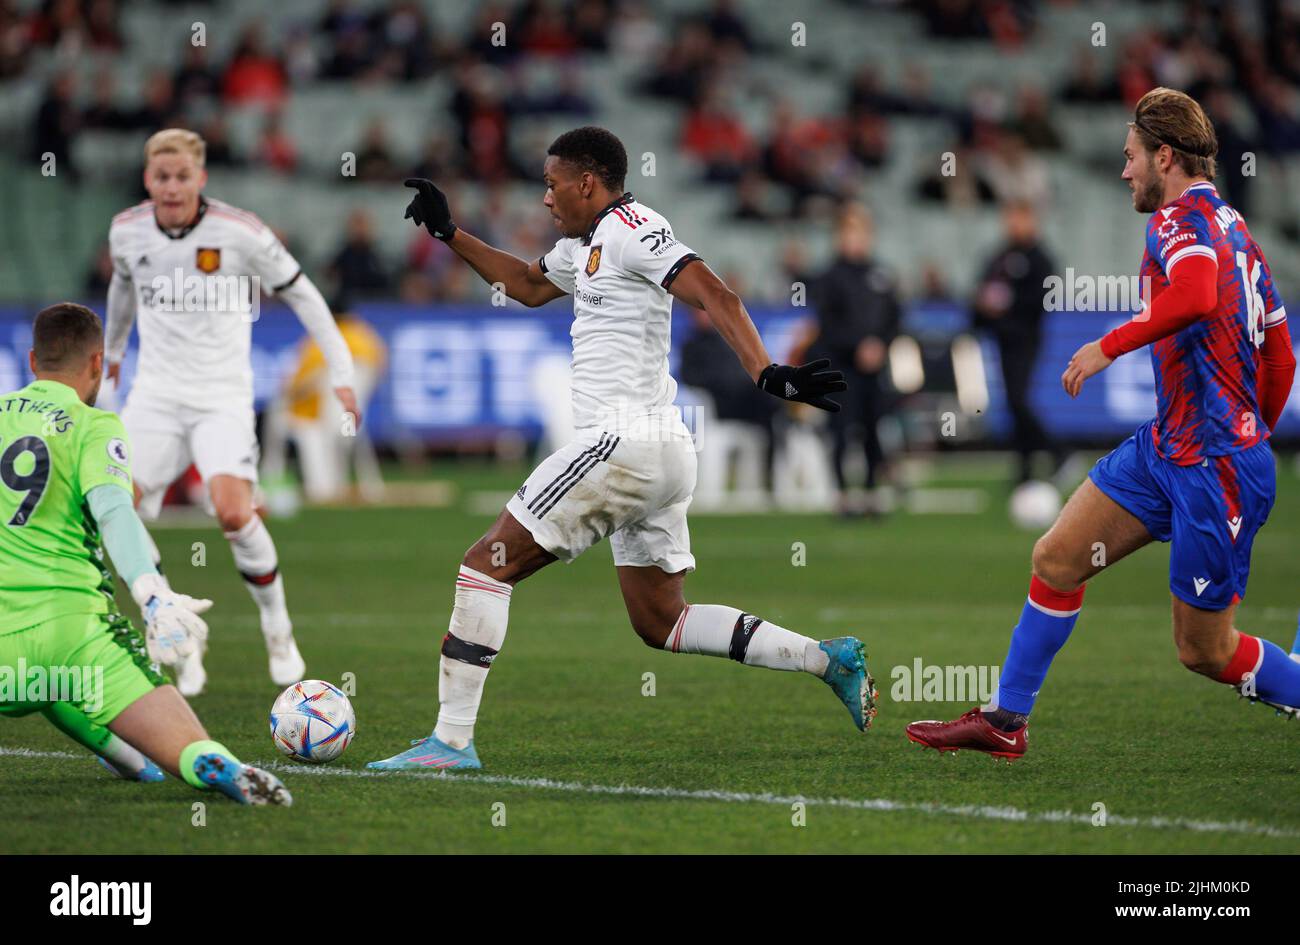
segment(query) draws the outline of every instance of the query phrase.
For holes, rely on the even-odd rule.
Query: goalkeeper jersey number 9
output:
[[[128,440],[119,416],[84,404],[73,389],[55,381],[37,380],[17,392],[0,395],[0,633],[28,628],[65,614],[109,612],[113,607],[113,581],[104,563],[98,527],[89,509],[86,496],[95,487],[109,483],[132,492]]]

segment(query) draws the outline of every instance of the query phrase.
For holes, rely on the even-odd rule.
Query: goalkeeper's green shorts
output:
[[[132,703],[158,686],[169,684],[157,665],[150,662],[143,636],[120,614],[66,614],[21,630],[0,633],[0,715],[19,716],[40,710],[53,703],[66,702],[81,710],[92,721],[106,726]]]

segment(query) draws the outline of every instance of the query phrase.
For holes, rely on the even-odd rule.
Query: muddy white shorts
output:
[[[600,430],[585,431],[541,462],[506,506],[509,512],[529,530],[538,544],[567,563],[604,538],[609,536],[616,566],[657,566],[669,574],[694,569],[686,517],[696,479],[696,457],[693,444],[683,427],[681,434],[653,439],[639,439]]]
[[[157,518],[165,491],[193,462],[206,485],[215,475],[230,475],[256,484],[259,454],[252,408],[198,409],[130,396],[121,416],[131,442],[133,478],[142,495],[138,510],[143,519]]]

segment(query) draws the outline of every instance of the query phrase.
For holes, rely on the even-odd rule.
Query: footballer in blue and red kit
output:
[[[1240,214],[1221,197],[1211,182],[1192,183],[1176,200],[1155,212],[1148,223],[1141,276],[1151,301],[1136,318],[1102,338],[1101,351],[1112,360],[1149,342],[1157,395],[1157,416],[1094,467],[1089,476],[1100,490],[1140,520],[1156,540],[1171,543],[1170,591],[1198,609],[1221,610],[1245,597],[1253,537],[1266,520],[1275,498],[1274,463],[1267,440],[1289,393],[1290,374],[1282,370],[1260,370],[1266,358],[1284,361],[1292,353],[1285,311],[1266,262]]]
[[[1252,541],[1268,517],[1276,492],[1274,463],[1268,440],[1290,392],[1296,365],[1284,308],[1265,259],[1240,214],[1220,197],[1212,182],[1218,140],[1200,105],[1182,92],[1154,88],[1137,105],[1124,150],[1134,209],[1150,215],[1142,267],[1144,305],[1135,318],[1075,352],[1061,379],[1067,394],[1077,396],[1084,382],[1127,353],[1149,344],[1157,388],[1157,416],[1097,463],[1051,529],[1036,545],[1029,593],[1003,665],[995,702],[948,722],[916,721],[906,728],[910,740],[941,751],[971,749],[1011,759],[1025,754],[1028,718],[1054,658],[1069,637],[1081,611],[1086,581],[1109,565],[1153,540],[1171,543],[1169,584],[1174,600],[1174,634],[1181,662],[1188,668],[1289,712],[1300,713],[1300,663],[1269,641],[1241,632],[1234,626],[1236,606],[1246,592]]]

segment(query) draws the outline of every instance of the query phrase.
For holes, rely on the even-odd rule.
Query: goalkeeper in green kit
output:
[[[35,318],[30,365],[37,380],[16,392],[0,394],[0,717],[40,712],[60,730],[96,754],[112,773],[130,780],[161,781],[162,769],[199,789],[214,789],[244,804],[291,804],[290,794],[274,775],[240,762],[221,744],[211,740],[179,691],[162,676],[159,664],[176,665],[204,642],[208,629],[200,616],[212,603],[173,592],[153,564],[148,537],[133,508],[130,450],[122,422],[116,414],[93,408],[103,373],[104,328],[93,310],[64,302],[42,310]],[[112,578],[101,560],[105,550],[142,611],[146,629],[144,637],[115,609]]]

